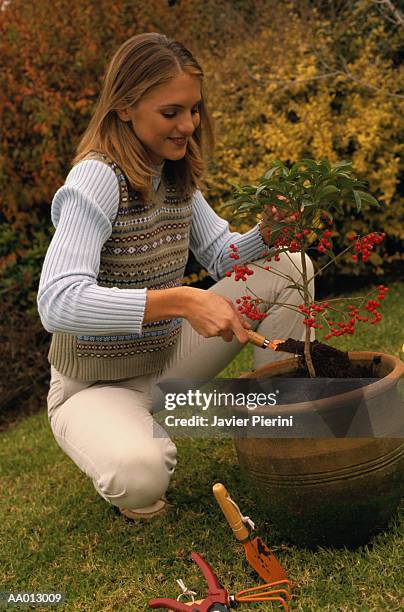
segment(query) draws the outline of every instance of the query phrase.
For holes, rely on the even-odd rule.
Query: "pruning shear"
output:
[[[203,557],[196,552],[192,552],[191,559],[199,566],[208,585],[208,596],[203,600],[184,603],[174,599],[164,598],[153,599],[149,601],[150,608],[160,608],[184,612],[228,612],[230,609],[230,604],[228,592],[220,584],[215,574],[209,564],[205,561]]]

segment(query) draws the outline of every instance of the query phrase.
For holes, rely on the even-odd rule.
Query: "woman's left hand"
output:
[[[272,226],[279,223],[283,223],[287,224],[296,221],[300,217],[298,213],[289,214],[290,211],[288,211],[282,208],[278,208],[272,204],[264,207],[260,229],[262,238],[267,245],[270,246]],[[278,200],[287,200],[284,196],[279,195]]]

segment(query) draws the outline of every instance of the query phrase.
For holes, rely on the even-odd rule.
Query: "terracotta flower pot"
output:
[[[353,546],[365,543],[376,533],[386,527],[397,508],[403,492],[404,452],[404,435],[396,430],[403,425],[403,404],[397,386],[404,373],[404,364],[396,357],[377,353],[351,352],[350,360],[359,364],[369,363],[377,356],[382,357],[375,370],[378,380],[360,389],[316,400],[316,414],[324,424],[332,414],[339,414],[366,399],[384,431],[383,437],[319,437],[308,438],[246,437],[234,438],[239,464],[246,472],[258,501],[268,518],[288,540],[307,547],[324,546]],[[288,359],[258,369],[241,377],[260,379],[277,376],[292,377],[297,365],[296,359]],[[260,414],[294,415],[297,420],[311,410],[310,401],[301,403],[277,405],[275,413],[273,407],[260,408]]]

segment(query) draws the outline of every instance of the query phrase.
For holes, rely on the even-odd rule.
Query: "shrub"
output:
[[[350,159],[357,175],[368,180],[370,189],[382,204],[379,209],[369,210],[363,206],[374,231],[388,230],[387,255],[383,261],[377,253],[373,254],[370,263],[374,272],[380,275],[401,258],[404,231],[400,215],[403,211],[399,160],[403,150],[403,129],[404,99],[398,92],[399,74],[396,67],[400,37],[369,3],[357,2],[343,13],[337,23],[327,21],[313,9],[300,14],[289,8],[274,18],[274,27],[262,30],[248,45],[248,52],[240,45],[221,63],[220,74],[214,74],[213,61],[208,64],[214,79],[212,99],[219,135],[217,152],[209,185],[211,195],[223,203],[229,198],[234,183],[248,183],[262,175],[276,158],[291,164],[304,157],[327,158],[334,162]],[[347,207],[336,216],[336,226],[342,235],[351,229],[361,234],[365,231],[364,217],[356,217],[354,208]],[[337,272],[357,275],[363,273],[363,268],[346,258]],[[344,64],[337,58],[345,56]]]

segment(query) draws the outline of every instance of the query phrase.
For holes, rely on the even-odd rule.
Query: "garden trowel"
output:
[[[266,545],[258,536],[251,540],[251,535],[245,524],[247,518],[243,516],[236,503],[232,500],[223,484],[218,483],[213,486],[213,493],[227,520],[237,539],[244,545],[247,561],[265,582],[271,583],[287,579],[286,572],[270,549]]]

